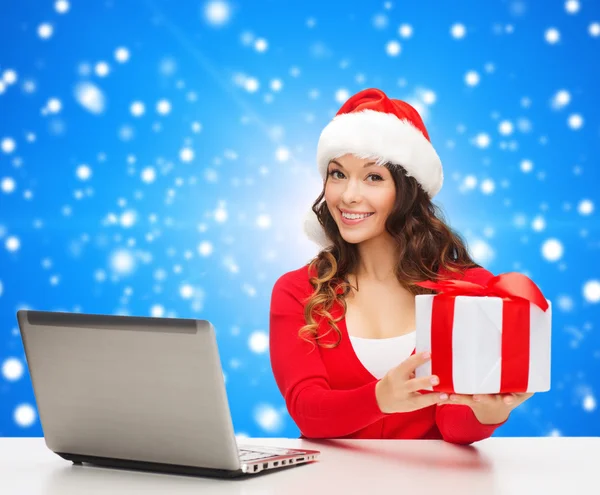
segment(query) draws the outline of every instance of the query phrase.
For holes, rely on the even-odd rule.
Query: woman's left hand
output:
[[[447,403],[464,404],[469,406],[480,423],[485,424],[499,424],[506,420],[512,410],[534,395],[533,393],[508,393],[504,394],[477,394],[473,395],[451,394]]]

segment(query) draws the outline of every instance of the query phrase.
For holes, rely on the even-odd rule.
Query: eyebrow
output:
[[[363,168],[366,168],[371,166],[376,165],[376,162],[369,162],[365,164],[364,164]],[[343,165],[339,163],[339,162],[335,160],[331,160],[330,164],[331,163],[334,163],[343,169],[344,169]]]

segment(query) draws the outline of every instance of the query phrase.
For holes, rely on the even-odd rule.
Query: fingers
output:
[[[406,387],[409,392],[415,392],[419,390],[426,390],[430,389],[432,385],[437,385],[439,382],[439,377],[431,375],[431,376],[409,379],[406,383]]]
[[[428,362],[431,358],[429,351],[424,353],[416,353],[412,355],[400,364],[398,368],[404,376],[408,377],[413,372],[420,366]]]
[[[415,405],[415,409],[418,409],[434,405],[440,403],[448,403],[448,394],[444,393],[438,393],[434,392],[432,393],[417,394],[413,401]]]

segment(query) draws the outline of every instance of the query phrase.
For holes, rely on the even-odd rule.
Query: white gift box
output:
[[[503,310],[503,304],[512,303],[499,297],[477,296],[455,296],[454,315],[452,327],[452,348],[447,350],[452,356],[452,378],[455,392],[459,394],[501,394]],[[551,306],[548,300],[549,308],[545,311],[530,302],[529,363],[527,390],[521,392],[545,392],[550,390],[551,338]],[[432,350],[431,334],[432,313],[434,298],[441,295],[416,295],[416,354]],[[436,357],[433,353],[431,359],[416,369],[416,378],[432,375],[432,364]],[[433,386],[426,390],[434,390]]]

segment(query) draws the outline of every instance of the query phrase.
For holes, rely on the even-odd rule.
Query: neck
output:
[[[358,245],[359,257],[360,260],[356,272],[356,277],[365,280],[370,280],[380,282],[388,282],[396,279],[395,270],[397,259],[396,243],[388,233],[368,240],[363,242]]]

